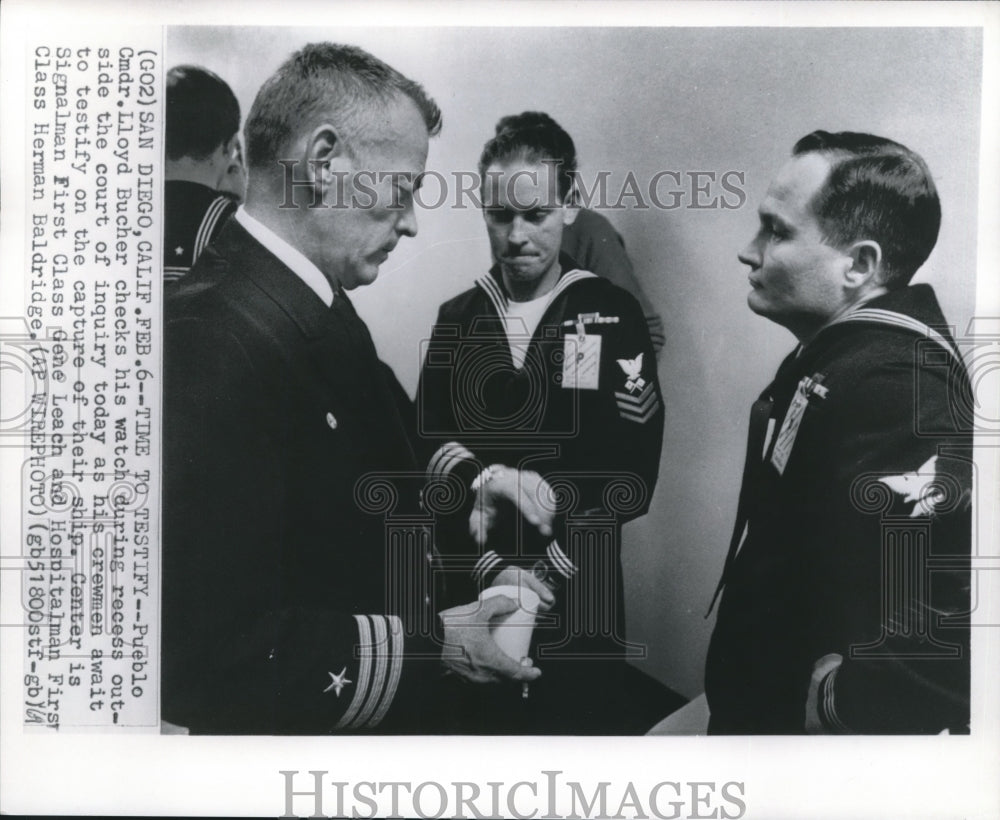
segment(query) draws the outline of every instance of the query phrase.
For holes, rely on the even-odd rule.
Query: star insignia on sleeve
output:
[[[936,506],[944,500],[945,494],[935,482],[935,467],[937,458],[935,454],[915,471],[896,475],[883,477],[878,480],[885,484],[894,492],[902,496],[904,503],[913,503],[914,507],[909,517],[917,517],[921,515],[934,515]]]
[[[354,682],[346,678],[346,668],[345,666],[339,674],[335,674],[331,672],[326,673],[331,677],[331,683],[322,691],[325,693],[333,690],[338,698],[346,685]]]
[[[174,250],[174,255],[179,256],[183,255],[184,249],[182,246],[177,246]]]

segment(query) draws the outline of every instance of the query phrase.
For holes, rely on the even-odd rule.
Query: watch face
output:
[[[551,572],[545,560],[539,559],[534,564],[532,568],[532,573],[534,577],[546,584],[546,586],[553,590],[557,590],[560,586],[559,579],[556,573]]]

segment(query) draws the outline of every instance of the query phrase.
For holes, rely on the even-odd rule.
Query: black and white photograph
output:
[[[14,3],[3,17],[4,125],[0,456],[3,460],[0,810],[31,814],[83,813],[469,817],[993,817],[998,805],[996,442],[1000,327],[997,120],[999,5],[992,3],[540,3],[288,4],[288,8],[150,5],[148,21],[105,2],[89,17],[54,3]]]

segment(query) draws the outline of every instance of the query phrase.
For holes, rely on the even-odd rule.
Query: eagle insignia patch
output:
[[[934,480],[936,476],[935,468],[937,457],[935,454],[915,471],[892,476],[884,476],[878,480],[885,484],[895,493],[902,496],[903,503],[913,503],[914,505],[909,517],[915,517],[934,514],[936,506],[944,500],[945,494]]]
[[[641,351],[634,359],[616,359],[626,376],[625,386],[630,394],[642,389],[647,384],[641,376],[644,355]]]

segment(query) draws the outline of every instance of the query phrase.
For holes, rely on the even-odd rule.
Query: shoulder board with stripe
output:
[[[889,310],[873,308],[862,308],[833,321],[830,326],[847,323],[861,322],[905,329],[932,340],[947,351],[959,364],[965,364],[955,345],[938,331],[922,322],[904,314]]]

